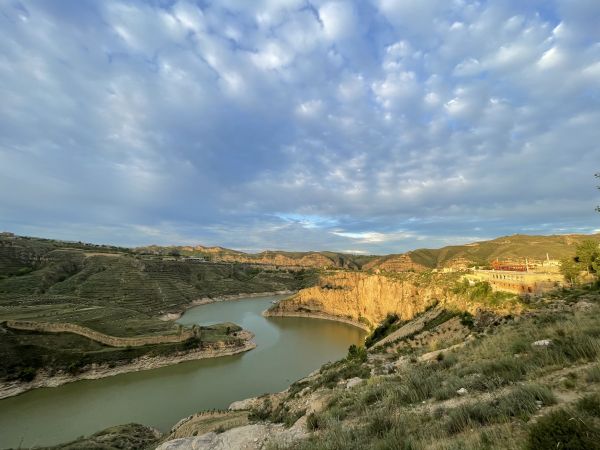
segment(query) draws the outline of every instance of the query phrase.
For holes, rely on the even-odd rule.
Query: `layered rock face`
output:
[[[268,315],[282,315],[333,316],[358,322],[365,323],[372,327],[378,324],[389,314],[397,314],[402,320],[408,320],[435,304],[451,309],[475,313],[480,310],[492,310],[497,313],[504,314],[520,312],[520,305],[513,303],[492,307],[480,302],[472,301],[453,292],[448,277],[441,274],[432,274],[426,278],[419,274],[407,273],[397,277],[390,277],[383,275],[374,275],[361,272],[339,272],[322,275],[317,286],[301,290],[294,296],[279,303],[269,310]]]
[[[332,267],[338,266],[339,263],[325,256],[318,253],[310,253],[298,258],[294,258],[275,252],[265,252],[255,255],[247,255],[239,254],[222,256],[218,258],[220,261],[233,262],[237,262],[272,265],[276,266],[313,268]]]
[[[429,268],[425,266],[414,262],[409,254],[403,254],[399,255],[393,255],[380,258],[369,262],[363,266],[363,270],[371,270],[369,269],[397,272],[415,271],[418,272],[424,271]]]

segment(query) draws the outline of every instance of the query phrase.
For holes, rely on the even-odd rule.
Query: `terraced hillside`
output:
[[[360,269],[367,262],[377,258],[376,256],[358,255],[325,251],[313,252],[265,251],[253,254],[220,247],[207,247],[200,245],[196,246],[172,246],[168,247],[150,246],[136,248],[134,251],[139,254],[162,255],[180,255],[198,257],[214,262],[233,262],[277,267],[282,268],[312,268],[316,269],[331,268]]]
[[[80,248],[63,248],[60,243],[17,238],[0,240],[0,317],[4,319],[17,319],[59,321],[78,323],[110,334],[121,335],[143,332],[163,332],[173,326],[156,320],[161,314],[179,311],[195,299],[234,294],[298,289],[311,283],[313,273],[302,271],[270,270],[243,264],[200,263],[144,258],[124,252],[99,253]],[[127,322],[135,317],[135,329],[128,327]]]
[[[7,321],[27,321],[76,324],[114,337],[131,337],[180,334],[180,328],[172,322],[160,319],[167,313],[179,313],[195,300],[208,297],[300,289],[311,284],[316,276],[309,270],[275,270],[246,264],[230,263],[204,263],[182,260],[171,260],[134,254],[125,249],[11,236],[0,236],[0,323]],[[17,331],[2,327],[3,339],[0,339],[0,355],[6,363],[0,373],[0,378],[20,377],[31,368],[40,369],[47,364],[62,369],[72,363],[70,354],[89,353],[88,362],[108,359],[99,355],[108,350],[84,338],[59,334],[50,336],[32,331]],[[221,340],[226,343],[232,340],[224,328],[206,329],[203,335],[204,342]],[[142,348],[128,354],[133,357],[152,351],[166,353],[186,348],[184,344],[168,344],[159,349]],[[114,357],[122,359],[128,352],[121,350],[111,350]],[[49,358],[42,355],[55,355]]]

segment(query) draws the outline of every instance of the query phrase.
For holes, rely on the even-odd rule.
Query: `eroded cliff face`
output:
[[[409,320],[434,304],[451,309],[473,313],[483,310],[490,310],[500,314],[512,314],[521,312],[520,304],[513,302],[498,306],[492,306],[462,297],[452,291],[452,280],[445,274],[430,274],[426,276],[415,273],[406,273],[396,277],[369,274],[362,272],[337,272],[322,275],[317,286],[301,290],[289,299],[282,301],[269,310],[269,315],[294,315],[333,316],[367,324],[372,327],[377,325],[389,314],[394,313],[404,320]]]
[[[379,258],[369,262],[363,266],[363,270],[369,270],[371,269],[395,272],[400,272],[413,271],[420,272],[428,270],[428,267],[414,262],[409,254],[403,254],[399,255],[392,255]]]
[[[319,268],[339,266],[337,262],[323,255],[316,253],[307,254],[299,258],[294,258],[274,252],[265,252],[255,255],[228,255],[220,256],[217,260],[228,262],[240,262],[254,264],[261,264],[288,267]]]

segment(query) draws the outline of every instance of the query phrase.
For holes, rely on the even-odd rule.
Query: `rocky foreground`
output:
[[[367,339],[368,348],[351,347],[345,359],[326,365],[283,391],[233,403],[226,411],[201,412],[182,420],[168,432],[145,447],[163,450],[180,449],[362,449],[408,448],[413,449],[534,449],[559,448],[600,449],[600,290],[586,288],[555,293],[522,305],[520,314],[495,313],[484,309],[472,313],[448,308],[448,304],[436,304],[408,321],[389,315]],[[80,441],[56,448],[88,448]],[[104,448],[127,448],[115,444]]]

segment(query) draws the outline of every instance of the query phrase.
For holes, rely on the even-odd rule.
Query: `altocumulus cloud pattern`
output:
[[[514,1],[416,0],[333,1],[274,0],[164,1],[26,1],[0,0],[0,227],[24,234],[132,245],[146,243],[214,243],[246,250],[270,248],[391,252],[520,232],[536,233],[591,232],[600,227],[593,209],[598,202],[593,173],[600,170],[600,3],[596,0]]]

